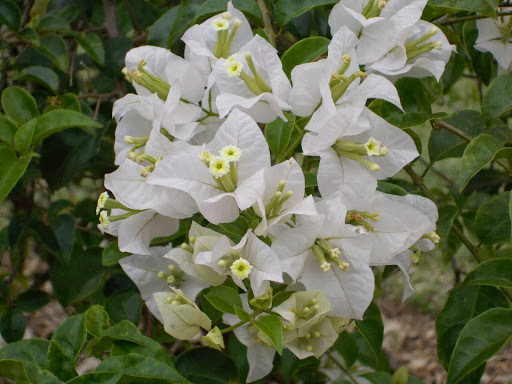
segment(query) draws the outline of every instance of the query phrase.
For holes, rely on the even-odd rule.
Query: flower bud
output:
[[[225,348],[223,337],[221,332],[220,330],[217,326],[210,330],[206,335],[202,337],[202,341],[206,344],[211,348],[216,349],[220,351],[220,350]]]

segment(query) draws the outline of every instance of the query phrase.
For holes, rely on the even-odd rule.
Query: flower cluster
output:
[[[191,28],[184,35],[185,59],[165,49],[147,46],[133,49],[127,54],[125,75],[137,91],[115,102],[113,114],[117,123],[115,147],[117,170],[105,177],[105,187],[111,192],[102,194],[98,202],[102,230],[119,238],[119,250],[134,254],[119,261],[122,267],[138,286],[149,309],[163,323],[166,331],[176,338],[191,339],[202,329],[209,331],[202,341],[215,348],[223,348],[222,329],[215,327],[194,301],[203,289],[222,285],[232,292],[245,291],[240,296],[240,305],[224,315],[223,320],[247,348],[250,366],[247,382],[258,380],[271,371],[276,345],[259,324],[265,316],[279,319],[284,346],[300,358],[322,356],[352,319],[361,319],[374,295],[373,266],[397,265],[405,279],[404,299],[412,292],[407,272],[423,251],[429,250],[440,240],[434,231],[438,212],[432,201],[415,195],[396,196],[377,191],[377,181],[392,176],[419,155],[411,136],[366,108],[369,99],[383,99],[401,108],[400,98],[392,82],[403,76],[416,77],[431,75],[440,79],[452,50],[441,30],[419,19],[427,0],[343,0],[333,9],[329,19],[333,37],[326,58],[294,67],[289,81],[274,47],[259,35],[254,35],[245,16],[229,2],[227,11]],[[280,161],[281,153],[271,153],[261,126],[279,119],[293,126],[301,147]],[[179,228],[186,241],[182,245],[153,246],[155,239],[172,236]],[[227,223],[236,230],[223,231]]]

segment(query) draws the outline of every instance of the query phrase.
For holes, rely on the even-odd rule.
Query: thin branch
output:
[[[2,92],[5,87],[6,89],[7,83],[7,74],[9,66],[8,64],[9,62],[8,56],[7,56],[3,59],[2,64],[2,68],[0,84],[0,93]]]
[[[264,0],[257,0],[259,8],[260,8],[262,15],[262,19],[265,31],[269,37],[272,44],[275,47],[276,34],[274,30],[273,31],[272,23],[270,19],[269,11],[267,8]]]
[[[106,29],[107,33],[110,38],[118,37],[120,34],[117,21],[116,3],[115,0],[103,0],[104,18],[104,25]]]
[[[357,384],[357,382],[355,379],[348,370],[347,368],[346,368],[335,359],[330,352],[326,352],[327,355],[330,359],[333,362],[340,368],[350,380],[352,383]]]
[[[472,15],[470,16],[461,17],[455,18],[450,18],[445,20],[438,23],[436,24],[443,25],[450,25],[467,21],[477,20],[480,19],[489,18],[488,16],[484,15]],[[505,12],[497,12],[497,16],[505,16],[512,15],[512,11],[509,11]]]

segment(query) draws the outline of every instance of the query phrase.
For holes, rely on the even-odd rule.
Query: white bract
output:
[[[488,18],[477,20],[478,36],[474,46],[478,51],[492,53],[499,65],[501,70],[512,70],[512,16],[500,16],[495,20]]]

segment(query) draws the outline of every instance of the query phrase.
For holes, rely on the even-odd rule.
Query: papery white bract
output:
[[[475,43],[474,48],[482,52],[491,52],[497,61],[501,69],[506,71],[512,69],[512,29],[510,25],[511,16],[501,16],[494,20],[488,18],[477,20],[478,37]]]

